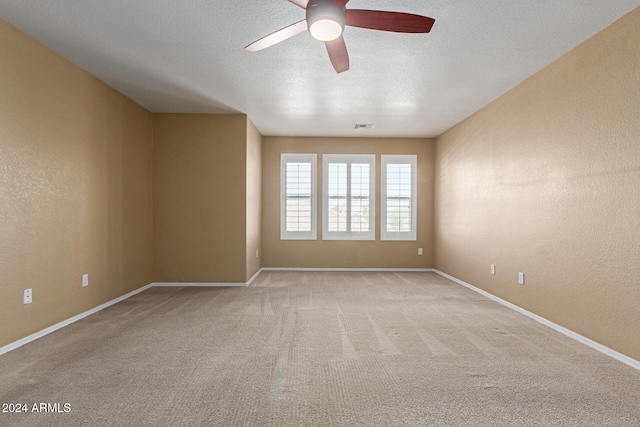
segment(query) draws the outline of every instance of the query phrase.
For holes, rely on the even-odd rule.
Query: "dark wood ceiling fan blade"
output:
[[[345,42],[343,36],[341,36],[334,40],[325,42],[326,47],[332,64],[337,73],[340,73],[349,70],[349,58]]]
[[[307,30],[307,23],[305,19],[268,35],[245,47],[245,50],[252,52],[256,52],[281,42]]]
[[[291,3],[304,9],[306,9],[309,2],[309,0],[287,0]]]
[[[338,6],[342,8],[342,7],[346,7],[344,6],[351,0],[331,0],[331,2],[332,2]]]
[[[368,10],[348,9],[346,12],[346,18],[345,25],[356,27],[385,31],[407,33],[429,33],[435,21],[435,19],[419,15],[398,12]]]

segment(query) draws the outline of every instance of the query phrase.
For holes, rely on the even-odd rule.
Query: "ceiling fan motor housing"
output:
[[[323,1],[318,4],[310,3],[306,10],[306,20],[308,24],[308,29],[312,36],[317,39],[323,41],[330,41],[340,36],[343,32],[346,18],[346,8],[338,6],[330,1]]]

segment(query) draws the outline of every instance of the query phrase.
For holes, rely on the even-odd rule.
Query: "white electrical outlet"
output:
[[[23,295],[23,304],[31,304],[32,302],[32,290],[31,288],[29,289],[25,289]]]
[[[256,258],[260,257],[259,256],[259,250],[256,250]]]
[[[519,284],[524,285],[524,273],[520,272],[519,271],[518,282]]]
[[[418,255],[423,255],[423,248],[418,248]]]
[[[493,264],[491,264],[490,269],[491,274],[494,275],[495,275],[495,265]]]
[[[89,276],[88,274],[84,274],[82,277],[82,286],[85,287],[89,285]]]

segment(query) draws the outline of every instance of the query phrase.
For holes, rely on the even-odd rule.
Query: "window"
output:
[[[323,240],[375,240],[375,155],[323,155]]]
[[[317,236],[316,215],[316,154],[281,154],[281,240],[316,240]]]
[[[416,235],[417,181],[417,155],[381,155],[382,174],[381,179],[381,240],[416,240]]]

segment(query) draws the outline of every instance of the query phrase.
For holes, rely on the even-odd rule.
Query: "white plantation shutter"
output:
[[[300,162],[290,162],[286,164],[286,231],[293,232],[309,232],[311,228],[311,164]]]
[[[381,214],[381,240],[416,240],[417,235],[416,231],[417,189],[417,155],[382,155],[381,160],[382,171]]]
[[[374,226],[375,222],[374,209],[372,209],[374,198],[375,155],[323,155],[324,168],[323,215],[323,240],[375,240]]]
[[[328,165],[328,174],[327,172],[328,185],[325,191],[328,202],[328,210],[325,215],[328,223],[328,231],[333,232],[347,232],[347,163],[332,163]]]
[[[315,199],[316,201],[316,154],[281,154],[281,240],[315,240],[317,235]]]
[[[412,209],[411,190],[411,164],[387,164],[386,171],[386,232],[406,232],[411,230],[412,222],[411,213]]]
[[[374,224],[370,223],[369,212],[370,203],[372,199],[370,195],[370,190],[371,186],[370,179],[370,164],[355,163],[351,165],[351,208],[350,213],[351,231],[364,233],[369,232],[370,228],[373,228]]]

